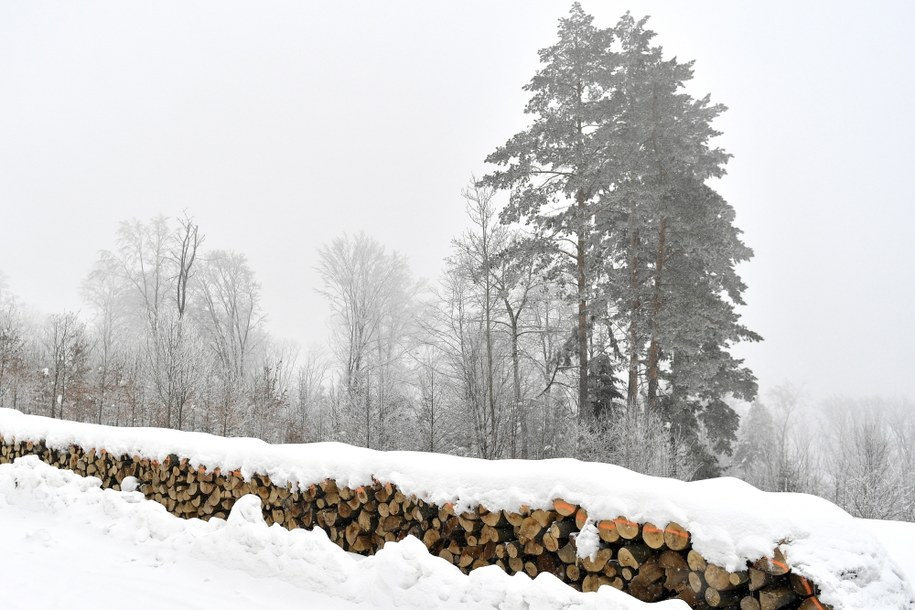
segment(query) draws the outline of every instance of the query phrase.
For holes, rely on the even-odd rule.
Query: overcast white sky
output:
[[[525,124],[523,86],[537,69],[537,50],[554,42],[556,19],[567,13],[570,2],[163,2],[0,2],[0,268],[21,300],[45,312],[81,308],[78,287],[100,249],[111,247],[120,220],[190,212],[200,224],[210,246],[244,251],[263,286],[263,300],[274,333],[307,344],[326,340],[327,312],[315,290],[316,247],[340,233],[364,230],[410,258],[415,274],[435,279],[453,238],[464,225],[460,191],[472,173],[482,174],[484,157]],[[740,270],[749,286],[744,320],[767,341],[739,349],[766,388],[790,379],[814,397],[842,394],[909,394],[915,366],[913,221],[915,217],[915,2],[672,1],[631,3],[583,0],[600,25],[611,25],[629,7],[637,17],[647,13],[668,54],[697,61],[692,91],[731,107],[719,124],[723,145],[735,156],[719,189],[737,209],[737,222],[757,257]]]

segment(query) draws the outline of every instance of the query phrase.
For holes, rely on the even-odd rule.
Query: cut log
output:
[[[375,491],[375,499],[380,503],[390,501],[394,493],[394,488],[392,484],[388,482],[385,482],[378,487]],[[445,510],[452,507],[447,503],[441,509]]]
[[[588,518],[588,512],[583,508],[579,508],[575,514],[575,521],[577,529],[581,530],[587,522]]]
[[[811,596],[803,600],[801,604],[798,606],[798,610],[831,610],[831,606],[823,603],[815,596]]]
[[[467,532],[478,532],[482,526],[478,516],[474,513],[466,512],[459,515],[459,522],[462,528]]]
[[[622,547],[619,551],[618,556],[618,560],[621,565],[636,569],[652,555],[652,550],[644,544],[632,544]]]
[[[812,584],[809,580],[795,573],[789,573],[789,581],[793,590],[800,596],[807,597],[814,595],[816,593]]]
[[[357,538],[363,533],[357,522],[354,521],[346,526],[344,534],[347,542],[351,547]]]
[[[353,516],[354,512],[353,510],[347,502],[343,501],[338,504],[337,507],[338,515],[341,519],[346,520],[350,519]]]
[[[574,520],[561,519],[553,522],[549,528],[549,534],[554,537],[558,541],[563,541],[568,539],[572,531],[574,531],[575,525]]]
[[[688,569],[688,564],[685,558],[679,553],[669,550],[667,550],[659,555],[659,564],[666,569],[682,569],[684,570]]]
[[[751,568],[748,570],[749,578],[749,591],[756,591],[772,583],[775,579],[772,575],[764,571],[755,568]]]
[[[364,511],[360,511],[356,521],[364,532],[369,532],[373,530],[377,527],[377,517],[371,512],[363,510]],[[437,530],[430,528],[426,531],[434,531],[438,534]]]
[[[564,517],[568,517],[574,514],[577,510],[577,506],[560,499],[556,499],[553,503],[554,510],[560,515]]]
[[[536,541],[540,539],[544,526],[540,521],[532,515],[524,518],[517,532],[518,539],[523,542],[530,541]]]
[[[780,586],[776,585],[761,589],[758,594],[761,610],[777,610],[786,606],[797,600],[797,596],[789,586]]]
[[[520,527],[521,524],[526,516],[527,515],[520,512],[506,512],[504,515],[506,520],[511,526],[516,527]]]
[[[617,531],[621,537],[627,540],[633,540],[639,537],[639,524],[623,517],[619,517],[613,520],[615,521]]]
[[[664,533],[664,541],[667,547],[676,551],[684,550],[689,546],[690,540],[690,534],[681,526],[674,522],[669,522],[665,528]]]
[[[579,581],[581,576],[579,566],[572,564],[574,565],[567,565],[565,569],[566,575],[570,582],[575,582]]]
[[[676,591],[688,583],[688,576],[690,572],[688,569],[667,568],[664,570],[665,574],[665,579],[663,584],[664,588],[670,591]]]
[[[535,562],[540,573],[550,573],[556,575],[558,571],[560,574],[564,572],[564,568],[560,569],[558,560],[553,553],[544,553],[536,558]]]
[[[519,543],[515,542],[511,542],[506,544],[507,553],[510,558],[517,558],[521,556],[521,547]]]
[[[760,610],[760,606],[758,601],[755,597],[751,595],[747,595],[741,599],[740,604],[740,610]]]
[[[721,591],[709,585],[705,592],[705,599],[707,604],[713,608],[723,608],[738,604],[742,596],[740,592],[736,591]]]
[[[589,573],[584,578],[582,582],[582,592],[592,592],[597,591],[599,587],[605,584],[609,584],[609,579],[601,575],[597,574]]]
[[[476,547],[468,547],[462,553],[458,555],[456,563],[457,566],[463,569],[468,568],[472,564],[475,559],[469,551]]]
[[[688,582],[691,590],[698,595],[704,593],[707,586],[701,573],[697,571],[691,571],[688,576]]]
[[[741,586],[747,583],[749,579],[748,572],[745,570],[739,570],[741,571],[733,572],[729,573],[729,581],[732,586],[735,587]]]
[[[649,548],[657,550],[665,546],[664,529],[660,528],[649,522],[642,525],[641,529],[642,539]]]
[[[614,543],[621,539],[615,521],[611,520],[602,520],[597,523],[598,534],[601,540],[610,543]]]
[[[493,527],[504,526],[507,522],[504,517],[502,511],[496,511],[492,512],[486,511],[480,515],[480,519],[486,526]]]
[[[484,525],[481,530],[481,538],[484,542],[504,542],[510,540],[514,537],[514,529],[510,527]]]
[[[374,492],[373,488],[365,486],[359,486],[354,490],[355,494],[354,494],[359,503],[364,505],[368,503],[370,499],[374,499]]]
[[[430,529],[425,532],[422,538],[424,545],[430,550],[440,541],[441,537],[438,531]]]
[[[573,543],[567,543],[565,546],[561,547],[557,553],[558,556],[561,561],[566,564],[577,564],[577,549]]]
[[[703,556],[694,550],[690,550],[687,556],[688,567],[692,570],[698,572],[704,572],[707,566],[707,563]]]
[[[545,551],[544,547],[540,544],[529,539],[523,546],[523,550],[525,554],[533,556],[537,556],[541,555]]]
[[[523,503],[515,512],[505,513],[505,519],[515,527],[519,527],[524,518],[531,514],[531,508]]]
[[[691,586],[685,586],[678,590],[675,597],[683,601],[694,610],[708,608],[704,596],[704,591],[696,592],[693,590]]]
[[[541,529],[546,528],[557,518],[557,514],[551,511],[540,509],[530,512],[530,517],[537,521],[540,525]]]
[[[657,558],[652,558],[642,564],[639,569],[637,574],[632,579],[632,584],[648,585],[657,583],[663,579],[665,575],[665,569],[659,565]]]
[[[559,550],[560,544],[560,540],[553,536],[551,532],[547,531],[542,538],[541,543],[547,551],[554,553]]]
[[[760,559],[753,564],[754,568],[772,575],[779,576],[787,574],[790,570],[787,560],[781,550],[776,548],[772,557],[764,557]]]
[[[587,557],[581,558],[580,565],[588,572],[593,573],[602,572],[607,563],[612,559],[613,551],[611,548],[602,548],[598,550],[593,559]]]
[[[395,533],[401,530],[404,524],[403,519],[400,515],[390,515],[379,521],[378,527],[381,531],[381,533]]]
[[[730,579],[731,573],[723,568],[713,564],[708,564],[704,573],[705,580],[709,587],[721,591],[730,590],[742,583],[732,583]]]

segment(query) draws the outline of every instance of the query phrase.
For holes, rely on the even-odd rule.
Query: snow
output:
[[[386,545],[377,555],[366,558],[345,552],[331,542],[321,530],[288,530],[276,525],[268,527],[262,519],[259,497],[249,495],[238,500],[227,520],[183,520],[166,512],[161,505],[144,499],[141,493],[101,489],[98,478],[81,476],[43,464],[33,455],[0,466],[0,584],[4,608],[15,610],[30,608],[79,610],[189,608],[219,608],[228,610],[318,608],[333,610],[355,608],[452,608],[645,610],[648,605],[606,586],[596,593],[578,593],[547,573],[532,580],[524,574],[509,576],[495,567],[481,568],[466,576],[445,560],[429,555],[422,543],[413,537]],[[650,606],[659,610],[687,610],[685,602],[670,601]]]
[[[689,483],[641,475],[616,466],[563,459],[536,461],[507,460],[491,461],[434,454],[406,452],[380,452],[334,443],[303,445],[269,445],[255,439],[217,437],[205,434],[156,429],[103,427],[25,415],[13,410],[0,409],[0,434],[8,439],[45,440],[50,447],[65,448],[71,444],[162,460],[171,453],[188,458],[192,465],[241,471],[246,477],[256,473],[268,474],[273,482],[306,486],[331,477],[353,488],[376,480],[394,483],[403,491],[440,505],[449,501],[459,510],[482,504],[488,508],[514,510],[523,505],[548,508],[557,497],[584,506],[592,521],[620,516],[662,527],[673,520],[691,531],[694,548],[712,562],[731,570],[768,554],[779,544],[795,571],[816,581],[822,589],[821,599],[838,610],[862,608],[874,610],[915,608],[915,595],[877,538],[848,514],[827,501],[808,495],[766,493],[736,479],[724,478]],[[410,542],[393,548],[410,549]]]
[[[593,523],[589,522],[582,527],[580,532],[575,536],[576,548],[576,553],[579,558],[588,558],[594,560],[600,548],[600,543],[599,534],[596,526]]]
[[[877,538],[902,572],[908,583],[915,583],[915,523],[894,521],[870,520],[860,520],[861,524]]]

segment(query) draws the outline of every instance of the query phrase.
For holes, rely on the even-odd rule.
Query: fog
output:
[[[17,298],[44,313],[83,308],[78,289],[100,249],[111,248],[120,221],[189,213],[206,235],[207,246],[243,251],[262,286],[263,305],[272,334],[306,345],[328,340],[328,309],[317,288],[317,247],[339,234],[364,231],[407,257],[414,273],[435,282],[452,240],[466,224],[460,191],[473,173],[483,174],[485,156],[526,124],[524,85],[538,68],[537,50],[552,43],[557,19],[569,11],[564,2],[444,3],[197,3],[9,2],[0,4],[0,268]],[[583,8],[607,26],[628,9],[653,16],[650,23],[668,54],[697,61],[690,91],[731,108],[717,123],[721,145],[735,156],[716,187],[737,210],[737,224],[756,257],[739,269],[748,287],[743,320],[766,341],[738,348],[764,389],[790,380],[812,396],[911,394],[915,260],[910,251],[913,222],[911,176],[915,161],[915,42],[915,3],[780,2],[626,3],[583,1]]]

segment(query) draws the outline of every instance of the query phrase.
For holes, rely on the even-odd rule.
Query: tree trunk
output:
[[[628,381],[627,403],[630,408],[634,408],[637,404],[638,396],[639,349],[638,330],[638,314],[641,307],[641,302],[639,297],[638,258],[637,250],[639,243],[639,234],[636,228],[630,226],[629,253],[630,283],[631,302],[630,309],[629,340],[629,358]]]
[[[520,422],[522,430],[522,441],[521,458],[527,459],[527,444],[524,421],[525,417],[521,410],[520,363],[518,341],[518,318],[512,315],[510,310],[509,312],[511,323],[511,351],[513,374],[513,404],[516,422]],[[513,428],[512,435],[516,436],[517,430]],[[513,439],[513,447],[516,447],[516,443]],[[516,457],[514,450],[512,457]]]
[[[488,227],[484,222],[482,233],[482,249],[484,268],[484,290],[485,306],[484,310],[485,318],[486,360],[486,372],[487,394],[490,424],[490,442],[494,449],[496,443],[497,429],[494,387],[492,330],[491,311],[492,307],[491,294],[491,281],[490,262],[488,248]]]
[[[659,329],[659,317],[662,306],[662,289],[663,269],[665,256],[667,219],[663,211],[663,195],[666,178],[660,150],[661,148],[657,132],[657,127],[659,123],[658,96],[657,84],[655,84],[652,93],[652,117],[653,133],[652,140],[657,170],[657,177],[659,193],[658,201],[661,207],[659,211],[660,217],[658,236],[658,243],[656,255],[650,326],[651,330],[651,335],[647,366],[648,385],[647,390],[647,404],[646,414],[657,409],[657,399],[659,375],[660,346]]]
[[[651,338],[648,356],[647,370],[648,382],[647,390],[648,398],[648,411],[654,411],[657,407],[657,399],[659,376],[660,344],[659,331],[659,317],[662,306],[662,290],[663,268],[665,256],[667,217],[662,217],[659,229],[659,238],[656,258],[654,284],[654,292],[652,301],[651,320]]]
[[[435,427],[436,423],[435,418],[435,374],[434,367],[430,367],[430,425],[429,448],[429,452],[435,452]]]
[[[588,379],[588,340],[587,295],[585,259],[585,193],[580,187],[576,194],[579,217],[576,254],[578,309],[578,320],[577,324],[578,336],[579,382],[579,415],[580,421],[586,415],[592,415],[590,407]]]

